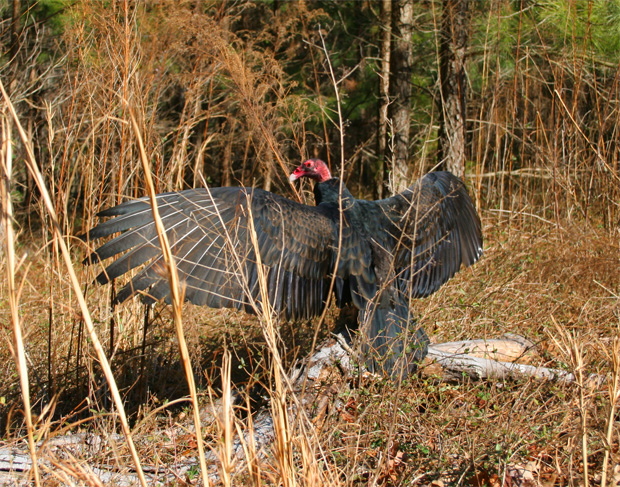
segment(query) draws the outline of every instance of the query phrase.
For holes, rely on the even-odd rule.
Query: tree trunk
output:
[[[413,0],[392,0],[392,49],[390,59],[390,104],[387,112],[392,123],[392,136],[388,136],[388,145],[392,170],[390,185],[392,192],[400,192],[408,186],[409,141],[410,137],[411,89],[411,81],[413,60],[412,39],[413,9]]]
[[[385,186],[385,182],[388,181],[388,166],[386,147],[387,147],[388,127],[389,118],[388,117],[390,77],[390,65],[392,22],[392,0],[382,0],[381,11],[381,26],[383,29],[380,57],[381,69],[379,77],[379,131],[377,141],[377,156],[380,163],[380,183],[377,189],[377,194],[379,198],[383,197]]]
[[[452,172],[459,177],[463,177],[465,165],[466,115],[466,87],[465,54],[468,37],[468,0],[443,0],[443,7],[440,38],[440,93],[439,104],[440,119],[439,142],[439,161],[442,169]]]
[[[13,0],[12,5],[11,31],[10,42],[11,42],[10,49],[10,57],[13,58],[16,56],[19,49],[19,31],[21,12],[21,0]]]

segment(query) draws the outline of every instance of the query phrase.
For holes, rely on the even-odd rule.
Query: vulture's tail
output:
[[[416,369],[418,363],[422,361],[426,355],[428,350],[429,339],[422,327],[418,327],[416,322],[412,319],[406,302],[399,301],[388,307],[380,308],[371,303],[364,309],[360,311],[359,318],[360,328],[365,336],[362,340],[362,351],[365,358],[366,364],[370,371],[377,372],[392,378],[405,377]]]

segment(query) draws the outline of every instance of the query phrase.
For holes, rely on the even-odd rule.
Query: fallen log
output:
[[[440,352],[450,354],[457,356],[464,355],[491,359],[496,361],[511,362],[530,363],[536,358],[536,347],[534,343],[524,337],[514,334],[503,334],[500,338],[490,339],[476,339],[433,344],[428,348],[433,352]]]
[[[475,380],[491,379],[495,380],[516,379],[525,377],[564,382],[572,382],[576,379],[573,374],[566,371],[539,366],[535,366],[513,362],[506,362],[465,354],[455,354],[433,347],[429,347],[429,352],[426,360],[439,365],[443,371],[442,378],[450,380],[461,379],[465,376]]]

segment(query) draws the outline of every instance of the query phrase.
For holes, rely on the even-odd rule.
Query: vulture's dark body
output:
[[[254,313],[263,305],[259,286],[256,247],[266,273],[270,307],[288,319],[310,318],[322,313],[334,270],[337,269],[334,289],[338,306],[351,303],[360,310],[359,322],[368,339],[364,350],[376,350],[374,366],[380,365],[389,373],[395,373],[402,356],[405,372],[411,369],[410,360],[423,358],[428,340],[422,329],[416,329],[409,313],[409,299],[427,296],[434,292],[464,265],[472,265],[483,253],[479,219],[463,184],[451,174],[438,172],[429,174],[403,193],[381,201],[356,200],[336,178],[315,185],[316,206],[308,206],[260,189],[232,188],[197,189],[157,195],[159,211],[170,241],[187,300],[199,305],[239,308]],[[93,239],[124,232],[96,250],[90,258],[106,259],[127,252],[109,265],[97,278],[100,283],[105,283],[143,264],[147,264],[116,297],[120,302],[139,291],[147,302],[169,298],[169,289],[149,200],[144,198],[103,211],[100,215],[116,217],[92,229],[86,237]]]

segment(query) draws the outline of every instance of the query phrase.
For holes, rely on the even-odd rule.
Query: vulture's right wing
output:
[[[187,300],[200,306],[240,308],[253,313],[253,303],[261,303],[256,252],[251,233],[250,217],[255,231],[257,245],[267,280],[270,303],[277,313],[284,312],[288,318],[306,318],[319,314],[323,309],[335,258],[335,244],[338,234],[336,223],[316,209],[259,189],[227,188],[197,189],[157,195],[158,209],[168,237]],[[163,298],[169,301],[169,285],[149,199],[141,198],[101,212],[99,216],[112,218],[89,231],[83,238],[93,240],[123,232],[98,248],[85,262],[118,257],[103,270],[96,279],[101,283],[106,283],[141,265],[146,264],[118,294],[117,301],[122,301],[137,293],[142,294],[145,301],[152,302]]]

